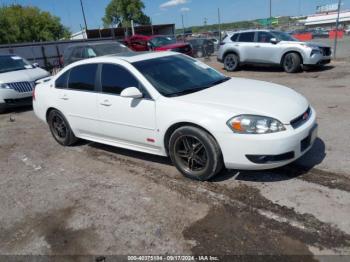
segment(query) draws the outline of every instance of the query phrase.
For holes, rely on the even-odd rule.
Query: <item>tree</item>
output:
[[[131,25],[131,19],[137,24],[144,25],[151,24],[150,19],[143,11],[144,7],[144,3],[140,0],[111,0],[111,1],[106,8],[105,15],[102,20],[105,27],[110,27],[111,24],[119,24],[119,26],[123,26],[128,27]]]
[[[70,38],[70,33],[68,29],[62,25],[59,18],[41,10],[35,7],[26,7],[19,5],[12,5],[8,6],[4,6],[0,7],[0,44],[4,44],[25,42],[58,40],[64,38]]]

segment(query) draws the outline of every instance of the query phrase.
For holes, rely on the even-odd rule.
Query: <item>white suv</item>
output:
[[[48,72],[36,66],[31,64],[27,61],[19,56],[13,55],[0,55],[0,112],[4,111],[7,108],[11,107],[15,107],[25,105],[30,105],[32,102],[32,91],[36,80],[44,78],[50,75]]]
[[[308,66],[322,65],[330,63],[331,59],[331,47],[317,43],[301,42],[288,34],[283,32],[271,30],[246,30],[233,33],[226,36],[221,44],[218,55],[218,61],[223,62],[226,70],[229,71],[233,71],[237,69],[240,64],[264,64],[281,65],[287,73],[294,73],[300,71],[303,65]]]

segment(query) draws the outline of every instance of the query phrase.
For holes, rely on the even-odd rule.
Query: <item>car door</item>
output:
[[[256,58],[254,54],[255,46],[256,46],[255,39],[255,34],[254,30],[249,32],[244,32],[240,33],[237,42],[233,45],[239,50],[240,60],[242,62],[256,62]]]
[[[130,148],[137,147],[141,150],[147,148],[152,148],[156,150],[158,141],[155,138],[156,131],[155,108],[155,102],[148,94],[136,77],[127,69],[121,65],[105,63],[100,65],[100,92],[98,95],[98,109],[100,121],[100,135],[105,139],[121,144],[125,147]],[[124,89],[129,87],[137,87],[143,94],[143,98],[138,99],[123,97],[119,95]]]
[[[56,97],[59,108],[67,119],[75,134],[80,137],[93,136],[96,134],[97,120],[97,105],[96,100],[97,98],[95,89],[96,85],[96,79],[98,64],[84,64],[72,68],[56,80]]]
[[[278,44],[275,44],[271,43],[271,38],[275,38],[271,33],[263,31],[259,31],[258,33],[257,31],[257,37],[253,54],[256,58],[257,62],[262,63],[275,63],[277,57],[279,52],[279,48]]]

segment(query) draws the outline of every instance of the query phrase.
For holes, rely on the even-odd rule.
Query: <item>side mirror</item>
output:
[[[39,64],[38,63],[34,63],[32,64],[33,68],[35,68],[39,67]]]
[[[149,42],[147,42],[147,46],[149,50],[153,51],[154,49],[151,43]]]
[[[275,44],[277,44],[279,41],[278,42],[277,38],[271,38],[270,41],[270,43]]]
[[[121,97],[132,98],[136,99],[144,97],[143,96],[143,95],[138,88],[134,87],[128,87],[130,88],[125,88],[121,93],[120,95]]]

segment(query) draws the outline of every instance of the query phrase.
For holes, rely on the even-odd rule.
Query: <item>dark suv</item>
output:
[[[192,47],[194,56],[196,57],[200,57],[209,56],[213,54],[215,50],[214,46],[214,42],[212,40],[203,38],[194,38],[196,39],[192,39],[188,40]]]
[[[64,66],[65,66],[74,62],[85,59],[100,56],[119,53],[132,52],[129,48],[122,44],[117,42],[106,42],[90,43],[86,42],[88,43],[83,43],[72,45],[67,48],[64,53],[63,62]]]

